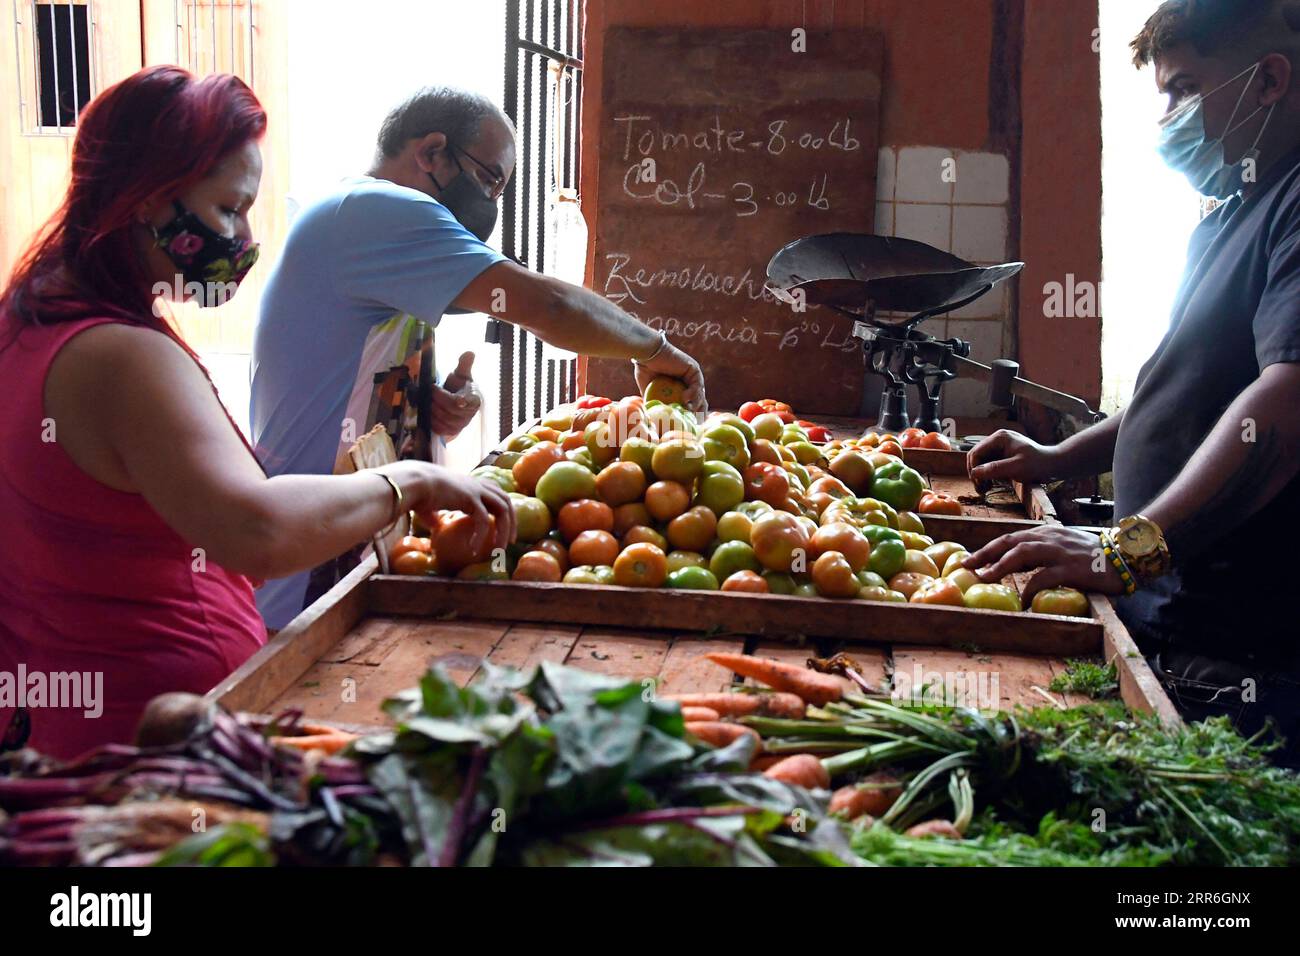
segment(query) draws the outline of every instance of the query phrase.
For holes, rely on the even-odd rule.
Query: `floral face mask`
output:
[[[259,257],[259,245],[249,240],[226,236],[216,232],[178,201],[173,202],[177,215],[163,227],[152,229],[157,246],[165,252],[177,268],[184,283],[187,296],[193,293],[199,304],[206,307],[220,304],[230,297]]]

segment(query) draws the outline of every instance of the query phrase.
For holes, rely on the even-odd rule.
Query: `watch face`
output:
[[[1137,555],[1143,555],[1153,552],[1158,549],[1159,540],[1157,530],[1150,524],[1141,520],[1121,527],[1116,543],[1126,552]]]

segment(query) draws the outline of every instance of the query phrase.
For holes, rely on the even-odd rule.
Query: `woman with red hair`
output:
[[[0,381],[6,383],[0,425],[0,748],[26,745],[65,758],[99,743],[128,740],[146,701],[162,691],[207,692],[266,641],[249,582],[315,567],[385,528],[406,510],[459,509],[476,516],[479,544],[491,533],[498,548],[514,539],[514,517],[509,501],[495,486],[420,462],[403,462],[349,476],[281,476],[268,479],[223,408],[198,358],[163,316],[157,297],[216,304],[231,293],[257,258],[247,216],[259,188],[265,113],[249,87],[229,74],[198,79],[174,66],[142,70],[101,94],[81,116],[66,199],[20,262],[0,298]]]

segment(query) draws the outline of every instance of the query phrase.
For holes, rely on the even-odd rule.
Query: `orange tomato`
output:
[[[704,448],[691,436],[683,435],[679,437],[665,438],[656,447],[652,456],[652,468],[656,477],[663,480],[675,481],[685,484],[690,484],[701,474],[705,460]],[[679,433],[668,433],[675,436]]]
[[[666,536],[673,548],[686,551],[703,551],[714,538],[717,526],[717,519],[711,509],[698,505],[675,518],[667,525]]]
[[[568,550],[562,542],[550,537],[546,537],[535,543],[529,551],[539,551],[547,553],[556,559],[562,571],[568,571],[570,564]]]
[[[885,441],[880,444],[877,449],[878,453],[898,458],[902,458],[902,449],[900,445],[893,441]]]
[[[810,532],[800,520],[785,511],[774,511],[760,516],[754,521],[749,540],[758,559],[768,570],[790,572],[796,563],[806,563]]]
[[[534,550],[526,553],[519,558],[512,580],[519,581],[529,581],[559,583],[562,578],[562,572],[558,560],[553,556],[543,551]]]
[[[495,520],[489,517],[489,525],[480,547],[476,549],[471,546],[476,528],[474,520],[471,516],[462,512],[446,513],[440,522],[433,544],[433,549],[439,574],[454,574],[469,565],[486,561],[491,553]]]
[[[898,591],[910,599],[912,595],[918,592],[921,588],[935,579],[929,575],[905,571],[894,575],[888,582],[890,589]]]
[[[853,567],[843,554],[835,551],[826,551],[813,563],[812,574],[813,583],[819,595],[830,598],[848,598],[855,597],[862,586],[856,575]]]
[[[683,402],[686,385],[681,380],[667,376],[657,376],[647,386],[644,392],[644,401],[657,400],[669,405]]]
[[[640,467],[632,461],[617,461],[607,465],[596,477],[597,492],[601,499],[611,506],[617,506],[638,501],[644,495],[646,488],[646,478]]]
[[[756,572],[748,570],[742,570],[733,573],[722,583],[721,590],[728,592],[757,593],[770,593],[768,582]]]
[[[435,570],[435,562],[433,556],[426,552],[418,550],[408,550],[395,554],[390,560],[390,568],[394,574],[403,575],[425,575]]]
[[[567,543],[571,542],[581,533],[588,530],[598,530],[611,531],[613,527],[613,510],[607,503],[593,499],[580,499],[566,503],[560,508],[556,521],[557,527]]]
[[[937,578],[923,584],[908,597],[911,603],[943,605],[965,607],[964,595],[960,587],[950,579]]]
[[[390,557],[394,558],[403,553],[410,551],[418,551],[427,554],[431,552],[431,538],[408,535],[399,540],[390,553]]]
[[[756,438],[750,443],[751,459],[752,464],[763,462],[779,466],[783,460],[776,443],[768,439],[762,439]]]
[[[838,552],[845,558],[855,573],[864,569],[868,563],[871,547],[870,543],[857,528],[842,522],[833,522],[818,528],[811,538],[809,551],[810,557],[817,558],[828,552]]]
[[[612,565],[620,550],[619,541],[608,531],[594,529],[581,532],[569,546],[569,556],[571,561],[579,565]]]
[[[662,586],[667,576],[666,556],[663,550],[650,543],[636,543],[624,549],[613,564],[615,584],[623,586],[657,588]]]
[[[936,432],[929,432],[924,435],[919,444],[919,447],[927,449],[944,450],[952,450],[952,446],[950,440],[943,434]]]
[[[584,434],[580,431],[566,431],[558,439],[561,450],[566,452],[580,448],[584,446]]]
[[[554,464],[565,459],[564,451],[555,442],[539,442],[523,453],[511,470],[518,492],[530,496],[534,495],[538,479]]]
[[[963,512],[962,505],[957,498],[945,492],[928,492],[922,496],[917,508],[917,512],[923,514],[960,516]]]
[[[560,438],[560,432],[556,429],[544,426],[540,426],[533,429],[528,433],[535,438],[538,442],[545,441],[558,443]]]
[[[790,495],[791,487],[787,473],[779,466],[764,461],[747,466],[743,474],[745,485],[745,499],[751,501],[760,500],[777,507],[782,507]]]
[[[614,507],[614,525],[611,532],[617,537],[621,537],[634,526],[641,525],[650,525],[654,522],[643,501],[636,501]]]
[[[665,537],[653,528],[646,526],[637,526],[632,528],[623,536],[622,543],[624,549],[640,543],[649,543],[666,552],[668,548],[668,543]]]
[[[647,488],[645,495],[645,505],[651,516],[658,521],[667,522],[685,512],[690,505],[690,490],[682,484],[674,481],[656,481]]]

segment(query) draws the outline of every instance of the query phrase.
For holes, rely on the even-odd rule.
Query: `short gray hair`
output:
[[[500,108],[484,95],[455,87],[429,86],[416,92],[392,110],[382,123],[378,138],[378,159],[397,157],[410,140],[436,132],[444,133],[454,143],[469,144],[477,136],[483,120],[491,116],[499,117],[513,131],[513,126]]]

